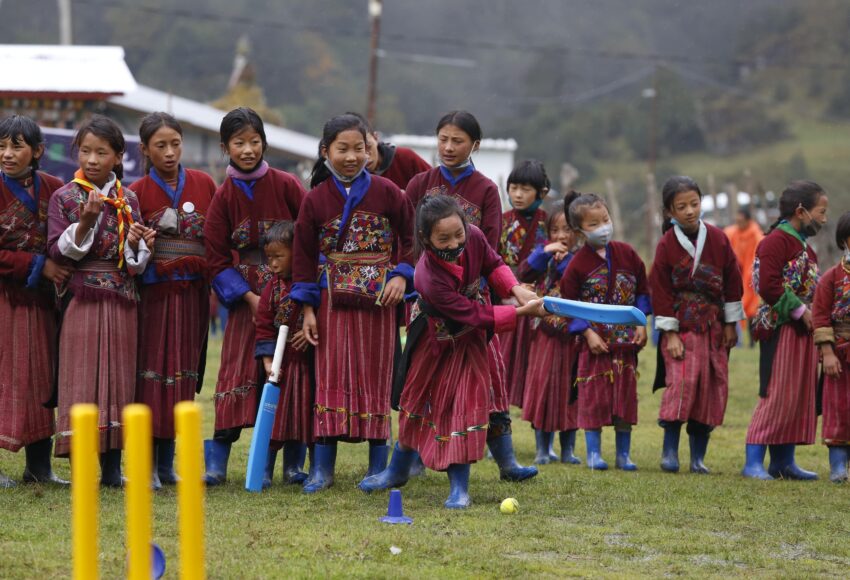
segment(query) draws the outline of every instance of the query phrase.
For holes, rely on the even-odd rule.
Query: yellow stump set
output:
[[[91,404],[80,404],[71,409],[72,435],[71,469],[72,473],[72,521],[73,578],[89,580],[98,578],[98,519],[99,453],[98,408]],[[151,491],[152,457],[151,412],[146,405],[132,404],[123,410],[124,443],[126,462],[126,515],[128,559],[128,579],[150,579],[152,566],[151,533]],[[180,577],[185,580],[201,580],[205,577],[204,554],[204,489],[202,480],[200,407],[195,403],[186,401],[175,406],[177,464],[179,479],[177,486],[180,539]]]

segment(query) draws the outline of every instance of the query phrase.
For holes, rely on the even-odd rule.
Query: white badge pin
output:
[[[182,206],[183,211],[186,213],[193,213],[195,209],[194,203],[187,201]]]

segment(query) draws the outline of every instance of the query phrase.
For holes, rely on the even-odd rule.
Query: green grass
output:
[[[210,578],[270,578],[274,576],[390,577],[657,576],[717,577],[735,575],[771,577],[845,576],[850,560],[850,545],[843,538],[850,530],[846,514],[850,487],[821,482],[757,482],[740,478],[745,431],[758,394],[756,350],[734,350],[727,421],[713,436],[706,461],[714,472],[709,476],[663,474],[658,467],[662,432],[654,423],[661,395],[650,392],[655,356],[651,351],[644,354],[639,388],[641,423],[636,429],[633,450],[640,472],[591,472],[585,466],[544,465],[538,478],[524,484],[500,483],[495,465],[489,460],[473,466],[471,488],[474,506],[463,512],[451,512],[442,508],[448,489],[445,475],[431,472],[404,487],[405,511],[416,520],[412,526],[390,526],[377,522],[386,509],[387,493],[366,496],[354,487],[366,469],[366,445],[341,445],[335,486],[327,492],[308,498],[296,487],[282,487],[278,476],[273,489],[258,496],[242,490],[249,432],[234,451],[229,484],[207,493],[207,570]],[[70,491],[44,486],[23,486],[0,492],[0,578],[66,578],[71,574]],[[104,578],[120,578],[124,571],[124,497],[121,491],[104,490],[101,494],[100,568]],[[171,488],[155,495],[154,536],[168,556],[168,578],[177,578],[176,492]],[[205,434],[212,426],[211,396],[219,353],[217,341],[211,349],[206,386],[200,398],[205,410]],[[826,478],[828,470],[825,447],[818,445],[799,449],[798,461]],[[534,454],[532,430],[516,419],[514,436],[520,460],[529,464]],[[23,467],[23,454],[0,453],[0,471],[19,476]],[[506,497],[517,497],[521,509],[516,516],[501,515],[497,506]],[[603,454],[613,463],[613,433],[605,430]],[[56,461],[57,473],[68,478],[68,462]],[[681,458],[687,462],[687,443],[684,435]],[[390,554],[391,545],[402,549],[399,555]]]

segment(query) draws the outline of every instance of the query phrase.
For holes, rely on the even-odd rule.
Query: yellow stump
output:
[[[151,506],[152,444],[151,410],[146,406],[141,404],[126,405],[123,411],[123,425],[127,480],[125,493],[127,537],[126,543],[129,554],[128,575],[129,580],[150,580],[152,567],[151,526],[152,511]]]
[[[177,403],[175,409],[177,466],[179,478],[177,485],[178,501],[178,515],[180,538],[180,578],[184,580],[203,580],[205,576],[204,492],[202,462],[201,414],[199,404],[189,401]]]
[[[98,578],[98,495],[99,453],[98,408],[92,404],[77,404],[71,408],[71,420],[72,438],[71,442],[72,522],[73,578],[77,580],[92,580]]]

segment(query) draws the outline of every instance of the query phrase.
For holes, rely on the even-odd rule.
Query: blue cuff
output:
[[[652,313],[651,300],[649,294],[641,294],[636,297],[636,307],[644,313],[648,315]]]
[[[544,251],[544,246],[541,245],[534,248],[534,249],[527,259],[528,265],[537,272],[545,272],[548,266],[549,260],[551,259],[552,255]]]
[[[174,272],[170,275],[159,275],[156,271],[156,267],[151,264],[146,268],[141,277],[141,281],[143,285],[148,285],[172,281],[186,281],[197,280],[201,278],[200,274],[186,274],[178,272]]]
[[[414,290],[414,291],[404,294],[404,301],[407,302],[416,300],[420,297],[418,292]]]
[[[26,288],[31,289],[35,289],[38,285],[40,281],[43,268],[46,261],[46,255],[42,254],[37,254],[33,256],[30,264],[26,281]]]
[[[413,291],[413,285],[414,269],[411,265],[404,263],[396,265],[398,266],[387,274],[387,281],[392,280],[393,278],[401,276],[405,278],[406,282],[406,291],[408,292]]]
[[[276,346],[276,340],[257,340],[255,348],[254,355],[257,360],[265,356],[273,357]]]
[[[318,308],[320,304],[320,289],[318,284],[314,283],[306,283],[302,282],[293,284],[292,288],[289,295],[290,299],[300,304],[309,305],[315,308]]]
[[[570,324],[568,328],[569,332],[573,334],[579,334],[583,333],[586,329],[590,327],[590,323],[583,319],[573,319]]]
[[[212,283],[212,287],[217,295],[220,302],[227,307],[230,308],[240,301],[246,293],[251,291],[250,286],[235,268],[227,268],[214,277]]]

